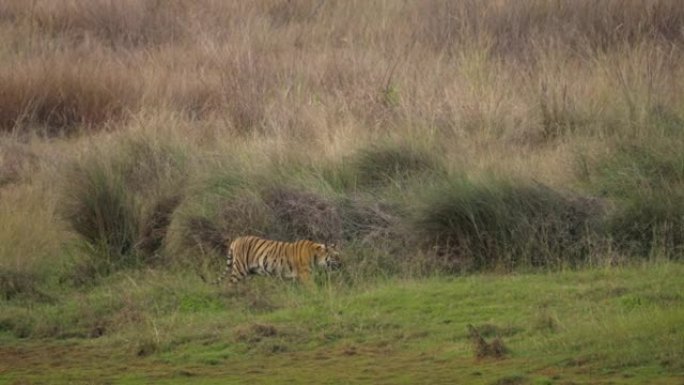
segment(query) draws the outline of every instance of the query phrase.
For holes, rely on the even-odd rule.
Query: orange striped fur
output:
[[[225,268],[216,283],[218,284],[230,273],[230,282],[236,284],[250,274],[269,275],[274,275],[286,278],[292,278],[308,284],[312,284],[311,275],[312,267],[316,266],[331,269],[335,269],[341,266],[338,252],[334,245],[328,245],[305,240],[299,240],[295,242],[284,242],[265,239],[254,236],[245,236],[234,239],[229,245]]]

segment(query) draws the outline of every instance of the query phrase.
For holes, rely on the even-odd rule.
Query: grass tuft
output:
[[[684,156],[681,151],[682,141],[676,138],[651,139],[637,144],[621,144],[615,151],[599,160],[589,175],[589,182],[594,189],[614,200],[616,204],[608,219],[610,232],[618,249],[625,253],[646,256],[658,254],[668,257],[680,257],[684,249],[684,195],[681,190],[684,185]]]
[[[98,162],[75,166],[67,177],[69,187],[62,209],[62,214],[73,230],[81,236],[94,251],[101,254],[112,264],[119,259],[125,260],[133,250],[133,246],[138,232],[137,221],[134,204],[125,187],[121,175],[117,175],[106,166]]]
[[[264,200],[273,213],[277,227],[276,231],[284,236],[307,239],[323,242],[339,242],[342,236],[342,219],[338,209],[335,204],[312,192],[302,191],[280,186],[274,186],[264,192]]]
[[[262,339],[277,336],[279,333],[276,327],[272,325],[266,324],[255,323],[245,326],[237,327],[234,333],[235,335],[235,339],[240,342],[244,342],[252,344],[255,343],[260,342]]]
[[[504,344],[500,337],[495,337],[491,342],[487,342],[477,328],[469,324],[467,326],[469,335],[475,354],[476,358],[480,359],[485,358],[494,358],[501,359],[508,353],[508,349]]]
[[[518,266],[574,266],[586,261],[592,236],[597,230],[602,204],[597,200],[563,194],[541,184],[515,184],[505,180],[490,180],[477,183],[463,177],[459,177],[433,188],[426,197],[424,205],[418,210],[413,224],[415,231],[421,234],[430,246],[434,246],[439,256],[446,258],[451,269],[477,269],[499,267],[508,269]]]
[[[0,269],[0,298],[8,301],[17,298],[21,298],[30,299],[36,301],[44,301],[50,297],[43,293],[38,289],[39,277],[29,272],[16,271],[12,271],[5,269]]]
[[[141,219],[140,231],[134,248],[146,255],[152,255],[161,248],[165,239],[171,221],[172,215],[181,202],[182,197],[180,194],[161,197]]]
[[[382,144],[363,149],[357,152],[352,160],[356,173],[358,186],[365,188],[382,187],[394,183],[398,183],[410,177],[426,173],[440,174],[443,169],[438,160],[433,156],[425,151],[416,149],[404,144],[395,145],[389,144]]]
[[[16,143],[0,143],[0,187],[21,181],[26,171],[37,163],[37,155],[32,152],[29,147]]]
[[[152,262],[156,252],[162,245],[174,211],[181,202],[185,177],[183,157],[172,148],[164,145],[158,146],[143,140],[127,140],[120,143],[112,155],[93,153],[74,163],[66,178],[61,214],[75,232],[81,236],[92,254],[99,256],[106,269]]]
[[[338,203],[342,217],[342,223],[344,238],[348,241],[355,241],[364,244],[372,245],[377,245],[384,240],[391,241],[395,241],[400,235],[400,230],[403,217],[400,212],[400,208],[395,204],[386,203],[379,200],[356,196],[349,198],[345,197]]]

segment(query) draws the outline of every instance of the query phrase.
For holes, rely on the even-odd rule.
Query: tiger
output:
[[[235,239],[231,242],[228,248],[225,268],[214,284],[220,284],[230,271],[230,280],[232,284],[236,284],[250,274],[267,275],[275,275],[285,278],[297,279],[301,282],[310,286],[312,285],[311,271],[313,266],[334,270],[339,269],[342,265],[336,244],[327,244],[316,243],[309,240],[300,240],[293,242],[285,242],[266,239],[255,236],[243,236]]]

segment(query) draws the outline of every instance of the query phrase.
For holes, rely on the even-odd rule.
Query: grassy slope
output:
[[[118,317],[128,314],[133,321],[121,325],[99,338],[50,338],[25,340],[3,333],[0,348],[0,384],[27,381],[31,383],[151,383],[307,383],[464,383],[680,383],[684,377],[684,333],[680,327],[684,322],[684,265],[668,263],[635,267],[538,274],[493,275],[417,280],[393,279],[360,287],[342,287],[335,282],[324,284],[314,295],[286,283],[255,279],[237,295],[228,289],[218,290],[186,277],[148,273],[115,275],[112,281],[91,291],[63,293],[68,298],[57,304],[29,305],[35,318],[69,317],[77,303],[102,304],[125,298],[129,306],[115,312]],[[465,326],[470,323],[478,327],[487,340],[499,334],[511,352],[503,359],[476,359]],[[21,301],[5,302],[3,312],[23,307]],[[136,313],[129,309],[135,304],[146,304]]]

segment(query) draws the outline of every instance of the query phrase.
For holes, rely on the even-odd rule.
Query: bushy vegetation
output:
[[[110,153],[103,153],[102,148],[85,154],[83,159],[77,161],[66,171],[63,187],[63,205],[60,211],[73,230],[83,239],[86,247],[95,259],[100,258],[104,269],[132,266],[151,260],[162,245],[174,210],[180,203],[184,192],[185,174],[183,154],[165,144],[157,146],[152,142],[135,139],[116,143]]]
[[[623,143],[612,152],[597,160],[588,179],[597,191],[614,200],[616,206],[607,220],[616,245],[626,253],[644,256],[657,255],[680,258],[684,242],[684,210],[682,190],[684,183],[684,158],[681,151],[682,142],[680,138],[671,138],[667,141],[653,140],[645,143]]]
[[[440,184],[427,194],[422,208],[417,212],[414,226],[428,245],[435,245],[440,256],[449,260],[455,270],[500,267],[508,269],[518,266],[575,266],[586,262],[593,246],[592,239],[600,236],[601,228],[602,204],[598,201],[561,193],[541,184],[516,184],[506,180],[486,180],[475,182],[463,177],[457,177]]]

